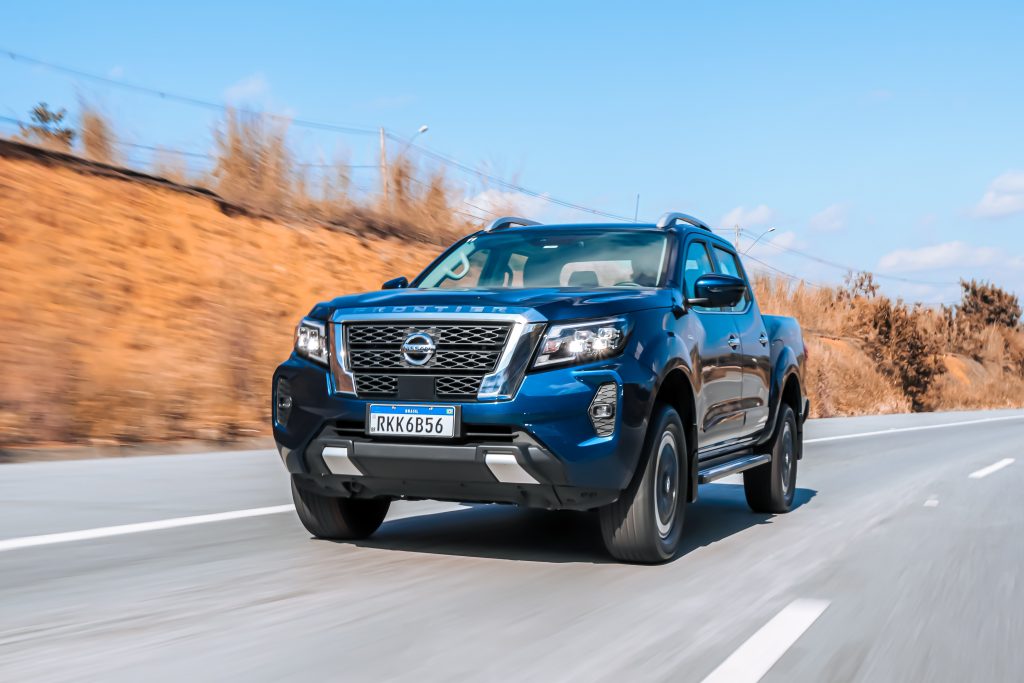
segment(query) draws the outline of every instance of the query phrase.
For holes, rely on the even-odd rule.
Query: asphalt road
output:
[[[0,465],[0,681],[187,680],[530,680],[823,681],[1024,681],[1024,495],[1024,410],[812,420],[798,479],[798,508],[786,516],[755,515],[746,507],[736,479],[701,487],[701,501],[687,509],[685,545],[676,561],[656,567],[615,564],[604,556],[595,520],[587,514],[534,512],[511,507],[405,503],[392,506],[392,519],[367,543],[312,541],[289,508],[288,481],[275,453],[262,451]]]

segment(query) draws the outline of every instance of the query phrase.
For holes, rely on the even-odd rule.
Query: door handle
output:
[[[738,337],[730,335],[727,342],[731,349],[735,351],[738,347],[740,343]]]
[[[760,335],[758,340],[762,346],[767,346],[769,340],[765,332],[762,332]]]

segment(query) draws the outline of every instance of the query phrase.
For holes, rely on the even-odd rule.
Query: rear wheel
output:
[[[327,496],[299,487],[293,477],[291,484],[293,499],[298,516],[303,525],[310,533],[319,538],[338,540],[355,540],[367,538],[377,530],[382,523],[389,509],[390,501],[385,499],[350,499]]]
[[[744,488],[748,504],[755,512],[776,513],[786,513],[792,508],[796,486],[797,468],[800,444],[795,414],[790,405],[782,404],[779,426],[772,442],[772,458],[770,462],[744,472]]]
[[[611,555],[617,559],[632,562],[653,563],[666,561],[673,556],[678,546],[682,531],[685,508],[685,496],[688,475],[686,443],[682,423],[676,411],[668,406],[658,406],[646,441],[641,470],[616,502],[600,509],[601,530],[605,545]]]

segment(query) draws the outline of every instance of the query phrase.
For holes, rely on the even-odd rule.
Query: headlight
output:
[[[328,346],[325,323],[305,317],[296,328],[294,348],[297,354],[303,357],[326,365],[328,361]]]
[[[623,351],[630,329],[630,321],[624,317],[565,324],[556,324],[549,329],[542,342],[534,367],[538,368],[568,364],[583,363],[613,356]]]

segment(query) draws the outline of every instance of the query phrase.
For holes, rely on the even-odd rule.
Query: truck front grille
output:
[[[496,369],[511,329],[512,323],[423,321],[368,323],[344,323],[344,331],[349,367],[355,379],[355,389],[358,396],[418,400],[446,399],[475,400],[483,377]],[[429,336],[436,348],[428,360],[419,364],[410,361],[402,347],[409,338],[421,334]]]

